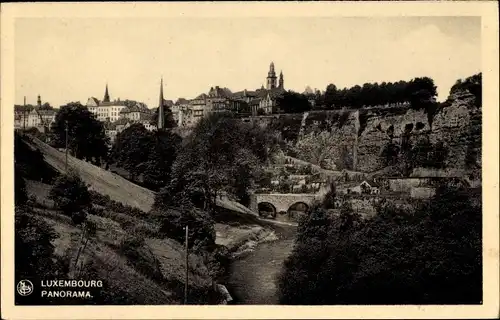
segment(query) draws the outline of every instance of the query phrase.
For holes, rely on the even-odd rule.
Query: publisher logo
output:
[[[34,287],[31,281],[27,280],[22,280],[18,282],[17,286],[17,290],[18,294],[22,296],[26,296],[30,295],[33,291]]]

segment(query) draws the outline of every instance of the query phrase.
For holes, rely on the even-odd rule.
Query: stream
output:
[[[279,300],[276,281],[277,277],[281,271],[284,262],[293,249],[296,227],[292,226],[283,226],[276,230],[278,236],[278,240],[261,243],[251,252],[244,256],[236,259],[232,261],[229,275],[227,283],[227,287],[234,300],[234,304],[278,304]]]

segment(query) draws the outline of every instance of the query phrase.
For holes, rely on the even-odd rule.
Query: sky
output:
[[[234,91],[259,89],[265,82],[270,62],[274,62],[277,73],[283,71],[285,88],[301,92],[308,86],[324,90],[330,82],[340,88],[374,82],[408,80],[425,75],[433,79],[438,88],[438,100],[444,101],[456,79],[467,77],[481,71],[481,22],[479,17],[377,17],[347,18],[337,17],[315,18],[306,17],[224,18],[172,18],[17,18],[15,25],[15,104],[22,104],[25,95],[28,103],[35,103],[39,93],[43,101],[57,107],[71,101],[79,101],[85,104],[89,97],[103,98],[106,82],[112,99],[129,99],[145,102],[150,108],[158,105],[160,80],[163,76],[165,99],[193,98],[214,86],[227,87]]]

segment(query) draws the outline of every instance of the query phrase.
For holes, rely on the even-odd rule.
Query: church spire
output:
[[[282,71],[280,71],[279,80],[279,88],[284,88],[284,82],[283,75]]]
[[[110,99],[108,89],[108,85],[106,82],[106,85],[104,97],[103,102],[110,102]]]
[[[163,87],[163,78],[161,78],[160,93],[159,100],[159,104],[158,109],[159,107],[158,114],[158,129],[162,129],[164,126],[164,106]]]

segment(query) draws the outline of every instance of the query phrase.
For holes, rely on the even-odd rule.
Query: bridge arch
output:
[[[250,208],[262,217],[267,216],[280,220],[295,220],[295,216],[303,215],[300,211],[307,212],[316,201],[320,199],[321,195],[317,194],[298,194],[260,193],[252,194]]]
[[[275,206],[272,203],[268,202],[259,202],[258,205],[258,210],[259,216],[275,218],[277,214],[277,210]]]
[[[310,207],[307,203],[300,201],[294,203],[288,208],[288,212],[293,211],[300,211],[307,212],[310,208]]]
[[[299,202],[296,202],[291,205],[290,206],[287,211],[288,219],[298,221],[298,219],[302,216],[307,214],[309,210],[310,206],[306,203],[301,201],[297,201]]]

